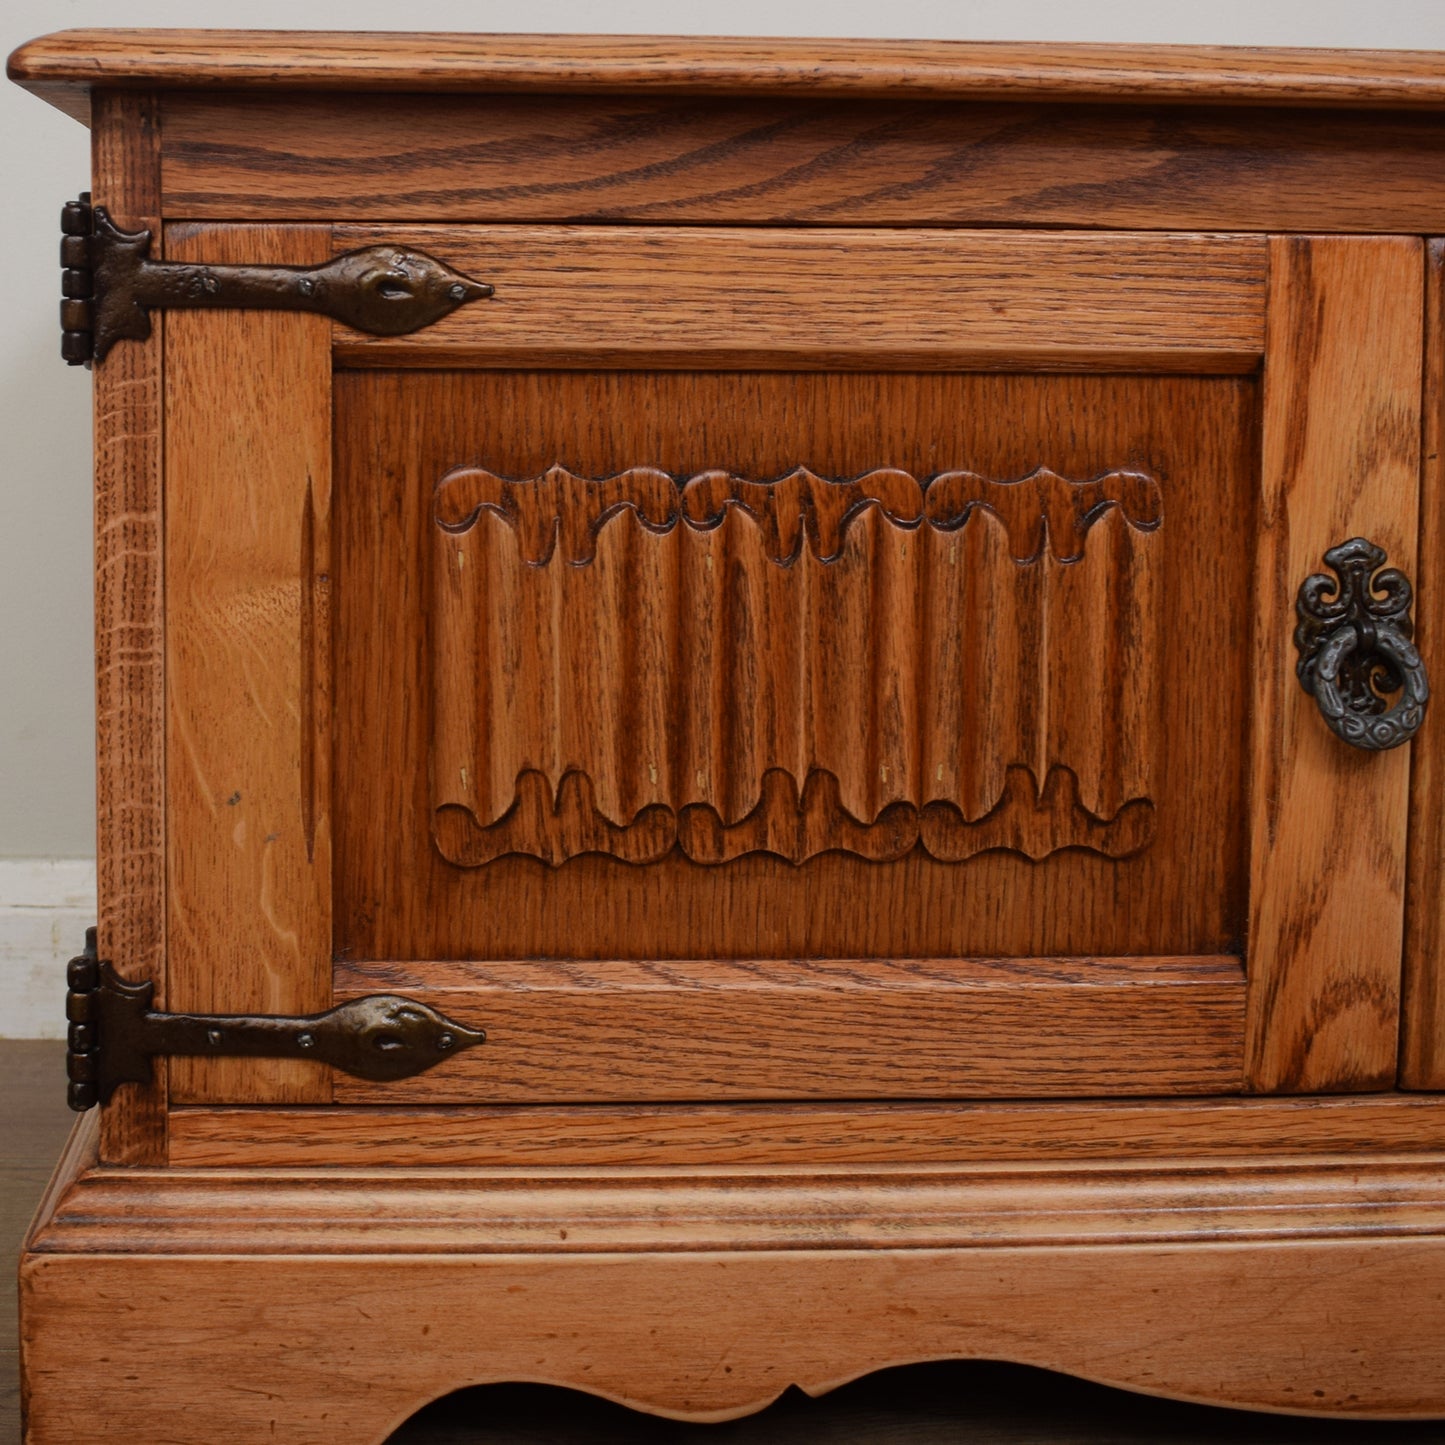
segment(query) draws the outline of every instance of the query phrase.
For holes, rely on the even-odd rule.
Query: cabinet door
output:
[[[382,240],[432,253],[497,292],[412,337],[370,339],[310,316],[195,312],[166,320],[170,1008],[299,1012],[377,991],[409,993],[488,1033],[489,1043],[400,1084],[363,1083],[304,1064],[206,1060],[172,1066],[172,1100],[486,1103],[1171,1094],[1382,1087],[1394,1076],[1408,752],[1359,755],[1332,735],[1294,677],[1294,592],[1332,544],[1363,533],[1412,568],[1417,497],[1422,259],[1415,240],[1170,235],[547,227],[186,227],[167,230],[168,256],[300,261]]]

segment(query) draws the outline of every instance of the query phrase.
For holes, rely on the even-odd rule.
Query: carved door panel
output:
[[[179,317],[167,342],[175,362],[222,326],[303,327],[329,353],[322,422],[291,385],[264,398],[296,535],[282,547],[301,567],[293,627],[291,688],[300,745],[284,770],[299,824],[239,844],[262,855],[295,831],[312,895],[302,943],[276,900],[303,891],[262,861],[248,864],[265,898],[249,946],[291,952],[277,976],[309,980],[292,1009],[383,991],[412,994],[489,1033],[488,1044],[402,1084],[368,1084],[299,1065],[184,1064],[172,1081],[176,1099],[483,1102],[1198,1093],[1376,1079],[1391,1058],[1303,1063],[1280,1044],[1293,1019],[1279,940],[1306,889],[1294,842],[1277,858],[1259,842],[1283,789],[1343,786],[1359,763],[1296,703],[1290,647],[1293,554],[1341,540],[1335,460],[1350,418],[1277,418],[1311,364],[1337,368],[1362,327],[1350,297],[1408,286],[1411,243],[1344,242],[1312,251],[1313,276],[1261,237],[1101,237],[482,228],[418,229],[401,238],[496,286],[496,296],[414,336],[377,340],[302,318]],[[171,1006],[242,1006],[266,975],[236,958],[206,985],[173,926]],[[1309,355],[1266,355],[1266,308],[1301,306],[1314,286],[1327,317]],[[229,887],[238,865],[222,848],[179,869],[174,917],[194,917],[185,892]],[[298,405],[331,436],[329,486],[292,440]],[[1256,732],[1272,708],[1301,733],[1311,777]],[[1409,506],[1393,490],[1370,525],[1399,561]],[[1407,394],[1409,362],[1386,356],[1371,386],[1393,404]],[[1379,976],[1392,944],[1354,945],[1347,966]],[[172,767],[185,769],[185,691],[172,704]],[[1271,424],[1315,450],[1313,475],[1271,436]],[[1246,1014],[1256,952],[1270,997]],[[377,239],[365,228],[335,228],[336,251]],[[185,459],[171,451],[167,484],[186,488]],[[186,244],[216,247],[215,226],[187,233]],[[1387,811],[1399,767],[1381,759]]]

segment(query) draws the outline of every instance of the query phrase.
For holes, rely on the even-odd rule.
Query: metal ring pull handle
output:
[[[1337,576],[1320,573],[1309,576],[1298,590],[1295,640],[1300,656],[1296,671],[1303,689],[1312,695],[1329,729],[1350,745],[1368,751],[1389,750],[1409,740],[1421,726],[1429,695],[1428,680],[1420,655],[1413,643],[1412,588],[1404,574],[1395,568],[1381,570],[1387,553],[1364,538],[1355,538],[1327,550],[1323,559]]]

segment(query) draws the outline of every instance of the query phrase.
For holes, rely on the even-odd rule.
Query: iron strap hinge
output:
[[[422,1002],[394,995],[374,995],[348,1002],[320,1015],[293,1017],[164,1013],[150,1008],[155,986],[150,982],[132,983],[120,977],[110,962],[98,959],[95,927],[87,930],[85,951],[69,963],[67,981],[69,1105],[78,1112],[108,1101],[119,1083],[149,1083],[153,1055],[236,1056],[318,1060],[353,1076],[383,1083],[413,1076],[457,1053],[485,1042],[485,1032],[460,1025]]]
[[[371,335],[400,335],[423,328],[469,302],[492,296],[493,286],[467,278],[427,254],[384,244],[361,248],[315,266],[243,265],[163,261],[150,258],[152,232],[121,230],[102,206],[92,206],[87,192],[61,212],[62,356],[71,366],[101,361],[117,339],[146,339],[151,329],[149,310],[156,307],[294,310],[321,313]]]

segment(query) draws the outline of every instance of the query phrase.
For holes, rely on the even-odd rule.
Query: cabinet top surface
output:
[[[1163,102],[1430,107],[1445,106],[1445,53],[1208,47],[1071,45],[890,40],[749,39],[712,37],[548,36],[385,32],[80,29],[51,34],[22,45],[8,60],[9,77],[84,119],[90,89],[107,87],[178,88],[222,85],[239,89],[390,91],[691,92],[1058,101]]]

